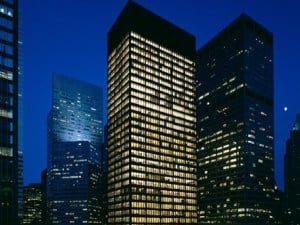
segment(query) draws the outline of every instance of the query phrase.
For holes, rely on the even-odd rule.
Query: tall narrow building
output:
[[[286,143],[286,152],[284,161],[285,187],[284,191],[285,197],[285,225],[296,225],[300,224],[300,114],[297,114],[296,120],[292,129],[290,133],[290,137]]]
[[[195,93],[194,67],[195,47],[195,37],[132,1],[129,1],[111,28],[108,34],[108,206],[108,224],[197,224],[196,207],[196,156],[195,105],[194,101]]]
[[[101,209],[99,202],[100,194],[99,186],[100,180],[100,151],[102,140],[102,88],[58,74],[54,74],[53,79],[52,108],[48,116],[48,140],[47,189],[47,202],[48,208],[47,217],[49,224],[89,224],[100,223],[101,219],[100,217]]]
[[[41,184],[35,183],[24,187],[24,209],[23,220],[22,224],[37,225],[41,225],[42,223],[42,189]]]
[[[8,0],[0,2],[0,224],[7,225],[15,225],[19,223],[18,218],[18,210],[19,212],[18,200],[21,189],[19,187],[19,176],[21,171],[18,171],[19,165],[18,159],[19,145],[19,134],[20,130],[19,123],[19,86],[20,82],[19,69],[19,49],[18,42],[19,38],[18,13],[18,0]]]
[[[273,34],[267,30],[248,16],[243,14],[234,21],[200,49],[197,53],[196,68],[197,139],[198,174],[199,220],[200,224],[273,224],[274,216],[271,209],[274,202],[274,189],[275,185],[274,178],[274,122],[273,109],[274,105],[273,94]]]

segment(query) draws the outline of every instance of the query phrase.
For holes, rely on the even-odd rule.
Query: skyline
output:
[[[93,4],[73,0],[73,7],[69,7],[67,1],[46,1],[41,2],[30,0],[21,2],[21,8],[23,20],[23,36],[24,112],[24,162],[25,184],[39,181],[41,171],[46,167],[46,119],[47,113],[50,109],[50,100],[51,74],[55,71],[102,86],[106,91],[106,36],[109,28],[114,22],[127,1],[123,0],[116,4],[105,2],[89,1]],[[258,1],[247,3],[243,6],[230,3],[220,3],[220,7],[211,12],[217,1],[201,5],[194,0],[172,2],[173,7],[168,7],[169,0],[163,3],[140,1],[135,1],[174,24],[186,30],[195,35],[198,49],[206,43],[243,12],[248,14],[273,33],[275,41],[274,50],[275,98],[275,157],[276,179],[282,188],[282,170],[283,160],[282,156],[285,151],[285,142],[288,136],[296,114],[300,111],[295,103],[299,96],[296,89],[297,79],[292,79],[292,71],[296,72],[297,64],[296,59],[300,51],[297,40],[300,36],[300,32],[292,29],[288,29],[287,22],[295,27],[300,18],[296,13],[298,3],[291,1],[285,4],[286,8],[282,8],[279,1],[272,1],[272,10],[264,12],[270,5],[271,1],[262,3]],[[284,67],[289,68],[291,72],[284,73]],[[30,13],[30,8],[35,8],[35,14]],[[287,17],[279,18],[281,12]],[[288,112],[283,110],[284,106],[288,106]],[[229,11],[223,12],[225,5]],[[287,124],[280,124],[280,120],[285,122]],[[106,94],[104,94],[104,102],[106,102]],[[59,8],[53,14],[55,7]],[[287,38],[293,36],[295,40]],[[280,93],[287,93],[282,97]],[[289,90],[289,86],[295,87]],[[30,158],[33,154],[36,158]],[[286,74],[287,79],[283,80]],[[99,14],[98,9],[102,10]],[[106,112],[106,103],[104,108]]]

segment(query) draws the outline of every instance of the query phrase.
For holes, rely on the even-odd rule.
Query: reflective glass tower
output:
[[[19,78],[19,50],[18,41],[19,37],[18,22],[18,0],[2,0],[0,3],[0,224],[10,225],[14,225],[18,224],[18,199],[21,189],[19,189],[19,175],[21,171],[18,171],[19,165],[18,158],[19,144],[19,134],[20,130],[19,123]]]
[[[293,225],[300,224],[300,114],[298,114],[295,122],[291,132],[290,133],[290,137],[286,143],[286,150],[284,166],[285,170],[285,209],[286,207],[285,214],[285,225]]]
[[[48,150],[47,185],[48,212],[47,217],[50,224],[79,224],[88,223],[88,224],[101,223],[100,213],[101,207],[99,206],[100,196],[99,192],[100,172],[100,151],[102,140],[102,89],[97,86],[54,73],[53,78],[52,108],[48,116]]]
[[[199,224],[273,224],[274,216],[271,209],[274,202],[274,150],[273,145],[274,127],[273,108],[274,104],[273,95],[273,34],[246,15],[244,13],[211,40],[197,52],[196,69],[197,137],[198,177],[199,211]]]
[[[196,158],[195,105],[194,101],[195,93],[194,67],[195,47],[195,40],[194,36],[181,29],[130,0],[108,33],[108,212],[108,224],[197,224],[196,207]]]

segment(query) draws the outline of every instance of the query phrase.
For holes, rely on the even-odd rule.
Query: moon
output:
[[[288,107],[285,106],[283,110],[286,112],[287,110],[288,112]]]

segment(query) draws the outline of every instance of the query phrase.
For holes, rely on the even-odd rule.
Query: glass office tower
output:
[[[195,37],[133,2],[129,1],[111,28],[108,34],[108,206],[108,224],[197,224],[196,207],[196,156],[195,105],[194,101],[195,93],[194,67],[195,47]]]
[[[41,184],[28,184],[30,185],[24,187],[24,209],[23,220],[23,224],[40,225],[42,224],[42,195]]]
[[[284,170],[285,178],[285,225],[293,225],[300,224],[300,114],[298,114],[295,122],[291,132],[290,133],[290,137],[286,143],[286,151],[284,164],[285,172]]]
[[[19,173],[18,171],[19,165],[18,161],[19,139],[19,88],[19,80],[20,78],[18,70],[19,66],[18,54],[19,50],[18,43],[19,36],[18,31],[18,0],[2,0],[0,3],[0,224],[11,225],[15,225],[19,223],[18,218],[18,198],[20,190],[18,186],[19,181],[18,177]]]
[[[47,217],[50,224],[80,224],[87,223],[89,224],[100,223],[101,219],[100,217],[101,209],[99,205],[100,197],[99,191],[100,175],[100,151],[102,140],[102,88],[65,76],[57,74],[53,74],[52,101],[52,108],[48,116],[48,155],[47,178],[47,192],[48,212]]]
[[[274,198],[274,147],[273,139],[274,135],[273,98],[273,34],[246,15],[243,14],[233,22],[205,45],[197,53],[196,72],[197,134],[198,177],[199,211],[199,224],[273,224],[274,216],[271,210]]]

